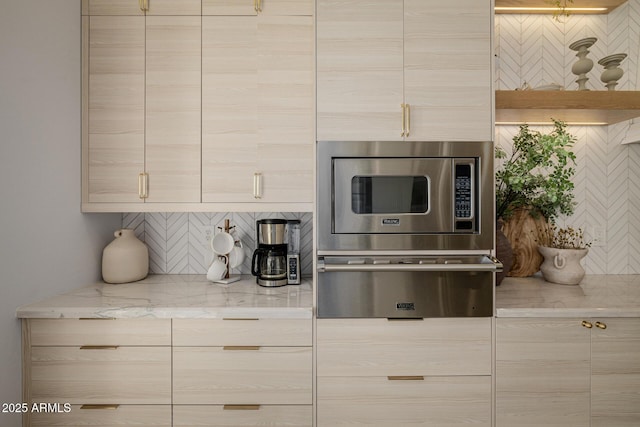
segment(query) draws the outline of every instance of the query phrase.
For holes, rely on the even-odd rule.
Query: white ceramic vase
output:
[[[567,285],[575,285],[579,284],[586,274],[581,264],[581,259],[587,255],[589,249],[561,249],[542,246],[538,246],[539,252],[543,255],[544,259],[540,269],[545,280],[550,282]]]
[[[149,265],[149,258],[147,246],[135,236],[134,230],[130,229],[121,229],[114,232],[115,239],[104,248],[102,260],[102,275],[105,282],[114,284],[131,282],[143,279],[148,275]]]

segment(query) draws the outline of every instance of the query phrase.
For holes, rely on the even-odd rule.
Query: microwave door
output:
[[[453,219],[452,158],[336,158],[333,165],[333,184],[334,188],[333,213],[333,232],[339,234],[426,234],[449,233],[453,231]]]

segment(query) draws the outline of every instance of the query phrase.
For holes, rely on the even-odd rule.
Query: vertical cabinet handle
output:
[[[140,173],[138,177],[138,182],[139,198],[142,199],[146,199],[148,196],[148,174],[146,173]]]
[[[410,133],[410,104],[401,103],[402,115],[402,119],[401,136],[404,137],[408,137]]]
[[[144,12],[149,10],[149,5],[148,0],[139,0],[139,6],[140,10]]]
[[[262,12],[262,9],[261,0],[254,0],[254,9],[256,13]]]
[[[254,172],[253,183],[253,194],[255,199],[261,199],[262,197],[262,174],[257,172],[255,174]]]
[[[406,113],[404,115],[406,119],[405,132],[405,137],[409,137],[410,133],[410,104],[405,104]]]

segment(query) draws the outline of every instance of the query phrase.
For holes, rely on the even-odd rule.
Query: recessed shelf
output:
[[[518,14],[522,13],[531,14],[553,14],[557,9],[548,0],[495,0],[495,13],[508,14]],[[628,0],[574,0],[574,3],[569,3],[567,9],[570,14],[607,14]],[[507,8],[506,10],[501,8]]]
[[[496,112],[496,124],[546,124],[551,123],[551,118],[564,121],[569,124],[588,125],[608,125],[635,118],[640,116],[640,91],[537,91],[533,90],[513,91],[502,91],[498,90],[495,98]]]

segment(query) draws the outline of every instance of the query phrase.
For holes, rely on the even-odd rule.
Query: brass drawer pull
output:
[[[593,325],[591,322],[586,321],[582,321],[582,326],[590,329],[594,326]]]
[[[259,410],[261,405],[232,404],[226,404],[223,406],[223,410]]]
[[[223,346],[223,350],[238,351],[251,351],[260,350],[260,346]]]
[[[116,404],[83,404],[85,405],[81,405],[80,409],[99,410],[105,410],[103,409],[113,410],[118,409],[120,405]]]
[[[424,376],[387,376],[387,379],[391,381],[420,381],[424,380]]]
[[[604,323],[597,321],[595,324],[596,327],[600,329],[605,330],[607,327],[608,326]]]
[[[84,345],[79,348],[82,350],[115,350],[119,348],[119,346],[115,345]]]

